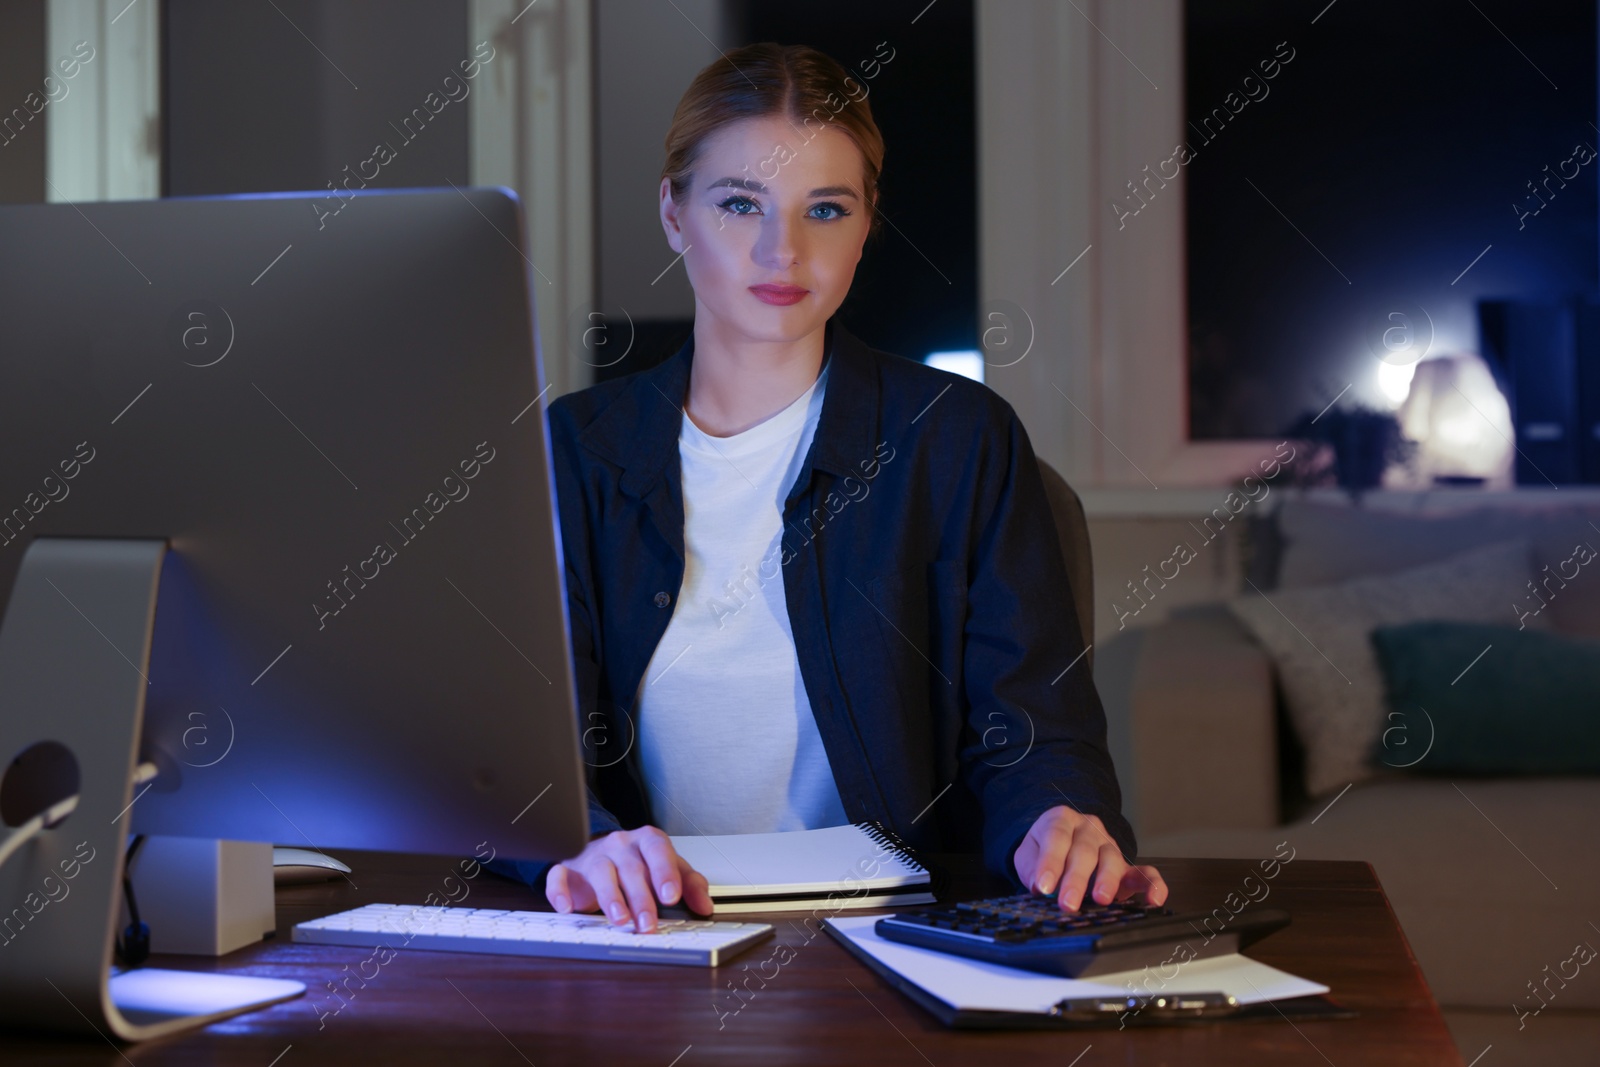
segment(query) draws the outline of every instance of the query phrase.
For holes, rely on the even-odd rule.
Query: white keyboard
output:
[[[365,947],[415,948],[445,951],[541,957],[663,963],[715,967],[774,934],[771,924],[705,920],[658,919],[658,933],[635,934],[630,926],[615,926],[600,916],[453,907],[373,904],[294,925],[292,936],[295,942]]]

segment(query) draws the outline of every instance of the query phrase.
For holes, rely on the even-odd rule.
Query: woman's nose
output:
[[[763,227],[757,250],[762,262],[776,269],[783,269],[798,260],[802,239],[796,222],[782,216],[774,216]]]

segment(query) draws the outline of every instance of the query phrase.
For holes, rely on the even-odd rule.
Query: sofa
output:
[[[1584,774],[1421,774],[1382,766],[1340,790],[1308,790],[1306,731],[1286,714],[1280,662],[1241,616],[1236,602],[1187,606],[1164,620],[1108,637],[1097,650],[1096,681],[1106,708],[1109,737],[1142,857],[1267,857],[1286,840],[1301,858],[1366,860],[1375,870],[1466,1062],[1498,1067],[1520,1064],[1600,1064],[1600,965],[1573,962],[1578,944],[1600,949],[1600,777]],[[1578,490],[1557,506],[1555,494],[1499,494],[1483,505],[1466,491],[1405,496],[1360,505],[1292,497],[1252,528],[1246,551],[1251,586],[1268,602],[1378,576],[1397,576],[1453,554],[1521,538],[1529,544],[1534,571],[1570,556],[1575,537],[1600,547],[1600,502]],[[1541,623],[1555,634],[1600,641],[1600,565],[1598,561],[1561,588]],[[1537,709],[1520,709],[1530,723],[1537,730]],[[1508,590],[1504,621],[1516,619]],[[1594,693],[1593,714],[1600,717],[1600,692]]]

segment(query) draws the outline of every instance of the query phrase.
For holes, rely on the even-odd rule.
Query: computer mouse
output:
[[[274,878],[275,885],[314,883],[339,877],[351,873],[351,867],[317,850],[276,846],[273,850]]]

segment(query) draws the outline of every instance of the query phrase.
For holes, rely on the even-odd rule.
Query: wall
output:
[[[698,71],[719,56],[719,49],[730,47],[723,0],[606,0],[596,5],[595,30],[597,119],[599,288],[602,305],[610,312],[624,306],[635,320],[668,320],[693,318],[693,294],[681,263],[667,270],[676,257],[668,245],[659,220],[658,193],[665,138],[678,99]]]
[[[468,183],[468,108],[450,103],[408,139],[394,128],[451,74],[470,53],[466,0],[387,0],[383,3],[327,3],[320,0],[276,0],[276,4],[218,4],[204,0],[166,0],[166,196],[328,189],[328,182],[342,183],[382,140],[397,152],[367,186],[394,188]]]
[[[1014,362],[998,369],[992,355],[989,382],[1015,406],[1041,454],[1078,489],[1119,487],[1165,491],[1181,486],[1225,486],[1274,451],[1272,441],[1190,442],[1187,415],[1183,176],[1169,183],[1151,209],[1124,226],[1106,209],[1114,192],[1170,153],[1184,126],[1182,79],[1182,4],[1177,0],[1151,0],[1138,4],[1092,0],[1063,5],[977,0],[977,45],[979,80],[980,304],[986,327],[1010,336]]]

